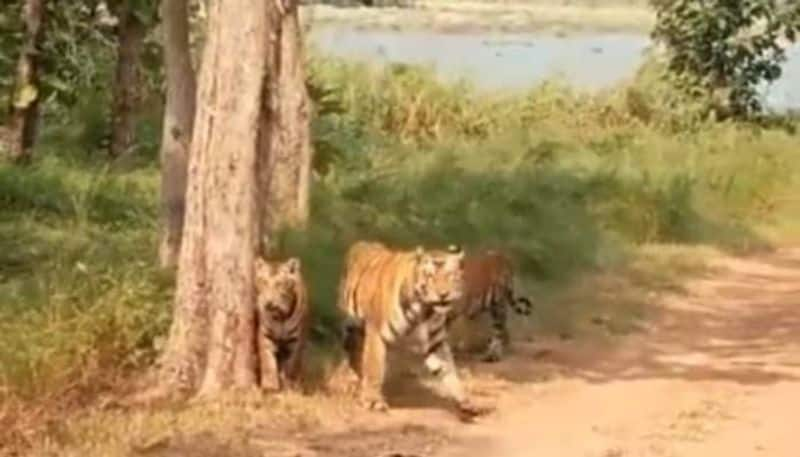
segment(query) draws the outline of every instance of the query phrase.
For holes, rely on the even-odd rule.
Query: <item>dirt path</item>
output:
[[[612,351],[554,345],[546,356],[533,360],[536,348],[521,348],[513,358],[493,370],[506,375],[515,374],[522,378],[531,374],[520,373],[520,367],[537,364],[539,369],[553,377],[545,382],[525,382],[516,384],[498,398],[498,412],[484,421],[455,433],[456,442],[437,453],[437,457],[550,457],[675,456],[686,457],[743,456],[796,457],[798,453],[796,441],[800,409],[800,249],[786,250],[756,260],[722,259],[713,263],[713,274],[688,282],[685,295],[666,297],[661,303],[661,318],[646,332],[629,338]]]
[[[712,261],[708,274],[686,283],[684,291],[655,300],[655,316],[647,330],[614,342],[613,347],[563,342],[517,342],[514,354],[499,364],[461,363],[468,375],[469,387],[479,400],[496,405],[496,411],[476,424],[463,425],[431,390],[419,382],[420,377],[406,372],[392,377],[386,393],[393,410],[388,414],[367,413],[348,402],[339,416],[291,434],[262,422],[224,441],[216,431],[178,441],[157,456],[296,457],[545,457],[795,457],[799,454],[794,440],[800,415],[800,249],[788,249],[750,259],[720,258]],[[335,406],[312,402],[328,416],[335,415]]]

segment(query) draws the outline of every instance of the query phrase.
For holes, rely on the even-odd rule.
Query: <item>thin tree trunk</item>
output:
[[[270,56],[276,77],[272,80],[267,98],[270,109],[269,118],[269,133],[270,165],[264,169],[271,172],[262,177],[266,191],[267,209],[262,222],[268,230],[273,231],[284,226],[299,228],[304,227],[309,215],[309,199],[312,156],[310,125],[310,103],[306,85],[305,60],[301,30],[298,15],[298,4],[296,0],[283,1],[287,9],[273,17],[279,38],[273,41]]]
[[[112,126],[110,150],[111,157],[121,157],[129,155],[133,146],[135,130],[135,115],[139,99],[140,77],[140,59],[142,52],[146,30],[145,26],[133,12],[133,0],[121,0],[117,13],[118,20],[117,31],[117,59],[115,75],[113,86]]]
[[[30,160],[31,150],[36,138],[40,95],[39,78],[39,49],[44,35],[43,24],[46,14],[46,0],[26,0],[22,11],[23,21],[25,26],[23,39],[17,64],[15,90],[13,100],[9,146],[10,160],[19,162]]]
[[[262,125],[263,107],[262,97],[266,82],[270,10],[275,4],[261,0],[218,0],[209,4],[209,26],[198,84],[197,107],[189,157],[187,204],[179,263],[174,318],[168,342],[161,360],[160,387],[168,393],[177,392],[211,394],[227,388],[256,386],[258,381],[254,334],[255,325],[253,277],[253,262],[260,238],[260,205],[257,167],[268,163],[258,155],[271,152],[260,147],[258,127]]]
[[[183,226],[187,172],[188,149],[192,134],[195,111],[196,83],[195,73],[192,66],[189,41],[189,24],[187,0],[162,0],[161,13],[164,30],[164,64],[166,75],[166,100],[160,153],[161,163],[161,238],[159,254],[162,267],[175,267],[177,263]]]

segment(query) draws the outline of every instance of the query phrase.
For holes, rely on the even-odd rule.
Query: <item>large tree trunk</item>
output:
[[[164,64],[166,75],[166,100],[160,153],[161,163],[161,239],[159,253],[161,266],[174,267],[177,263],[184,217],[188,150],[192,134],[195,110],[196,83],[194,70],[192,66],[189,39],[189,24],[187,0],[163,0],[161,6],[162,23],[164,28]]]
[[[117,31],[117,58],[115,76],[112,89],[113,93],[112,112],[112,127],[110,149],[111,157],[122,157],[127,155],[132,151],[135,129],[135,115],[139,100],[140,78],[140,58],[142,53],[146,31],[145,26],[133,12],[135,5],[132,0],[120,0],[116,14],[118,18]]]
[[[40,89],[38,78],[39,50],[43,37],[43,24],[46,14],[46,7],[45,0],[26,0],[22,12],[23,20],[25,27],[17,67],[11,119],[11,128],[8,143],[10,157],[11,161],[27,161],[30,157],[30,152],[36,137]]]
[[[264,138],[258,127],[264,125],[264,93],[268,79],[268,61],[271,18],[277,3],[263,0],[218,0],[209,4],[209,21],[199,80],[194,130],[190,147],[185,221],[179,262],[174,319],[161,364],[159,386],[167,392],[211,394],[230,387],[254,387],[258,384],[254,313],[253,262],[261,236],[262,193],[258,187],[261,168],[270,162],[263,156],[272,153],[260,143]]]
[[[271,64],[276,77],[271,80],[268,96],[270,111],[265,129],[269,129],[270,164],[266,168],[270,174],[262,176],[267,200],[267,210],[262,221],[268,230],[274,230],[283,226],[299,228],[305,226],[309,213],[309,199],[312,153],[311,143],[309,98],[306,86],[305,59],[298,15],[298,1],[291,0],[283,2],[287,10],[274,17],[278,38],[273,41],[270,54]]]

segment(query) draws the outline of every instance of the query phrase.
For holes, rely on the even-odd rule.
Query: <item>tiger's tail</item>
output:
[[[533,306],[531,302],[527,297],[523,296],[518,296],[511,301],[512,307],[518,314],[523,315],[530,315],[532,311]]]

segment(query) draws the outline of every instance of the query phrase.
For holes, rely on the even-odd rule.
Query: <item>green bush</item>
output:
[[[667,47],[669,77],[687,95],[705,104],[718,116],[746,117],[762,112],[758,91],[761,84],[771,82],[781,77],[781,65],[786,59],[784,39],[790,43],[794,42],[800,29],[800,5],[796,2],[786,2],[778,0],[699,1],[691,0],[650,0],[657,12],[657,22],[652,34],[653,38]]]

